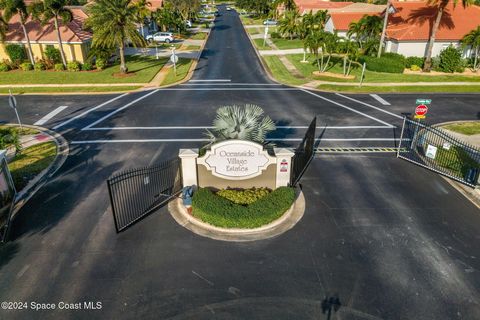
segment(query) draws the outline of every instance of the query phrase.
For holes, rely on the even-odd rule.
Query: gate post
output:
[[[293,149],[289,148],[275,148],[274,151],[277,159],[276,178],[276,188],[283,186],[288,186],[291,180],[292,164],[292,159],[295,153],[294,153]]]
[[[183,187],[195,185],[196,186],[198,185],[197,170],[197,159],[199,154],[197,149],[179,149],[179,156],[181,159],[181,165],[182,179]]]

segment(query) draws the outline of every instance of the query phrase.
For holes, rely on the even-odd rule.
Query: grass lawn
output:
[[[447,85],[443,86],[365,86],[359,87],[358,85],[344,86],[336,85],[322,84],[317,87],[317,89],[327,91],[341,92],[362,93],[430,93],[434,93],[438,92],[445,93],[476,93],[480,92],[480,86],[451,86]]]
[[[141,86],[113,86],[111,87],[39,87],[27,88],[23,87],[17,88],[12,88],[11,91],[14,94],[41,93],[65,93],[88,92],[94,93],[105,92],[117,92],[130,91],[135,90],[141,88]],[[0,94],[9,94],[9,89],[7,88],[0,88]]]
[[[195,45],[189,45],[185,47],[185,50],[200,50],[201,46]]]
[[[0,84],[55,84],[104,83],[148,83],[158,72],[169,59],[165,57],[158,60],[154,57],[136,56],[126,56],[129,73],[125,76],[118,75],[119,71],[119,64],[117,63],[101,71],[70,72],[66,71],[20,71],[16,70],[7,72],[0,73]]]
[[[290,49],[303,48],[303,44],[302,40],[298,39],[288,40],[290,39],[272,39],[272,42],[280,49]]]
[[[16,155],[10,162],[8,166],[11,172],[17,191],[22,190],[28,183],[31,180],[38,174],[50,165],[54,159],[56,154],[56,143],[49,141],[24,149],[21,153]]]
[[[480,168],[480,164],[475,161],[460,147],[452,146],[449,151],[440,147],[437,149],[437,153],[435,158],[435,162],[439,165],[449,170],[453,173],[458,176],[463,177],[467,174],[468,170],[472,168]]]
[[[467,135],[471,135],[480,134],[480,121],[476,121],[478,122],[469,122],[454,124],[444,126],[444,128],[461,134]]]
[[[270,71],[271,74],[280,82],[287,84],[300,85],[306,82],[302,79],[299,79],[295,77],[288,71],[284,65],[277,56],[264,56],[262,57]]]
[[[208,33],[204,32],[199,32],[194,34],[193,34],[188,37],[187,39],[196,40],[205,40],[207,37]]]
[[[175,74],[173,66],[170,68],[168,73],[164,80],[163,79],[162,85],[168,85],[182,80],[186,77],[191,66],[193,60],[192,59],[180,58],[176,66],[177,70],[176,75]]]
[[[249,16],[245,15],[240,15],[240,18],[244,25],[263,25],[264,18],[253,18]]]
[[[259,28],[246,28],[247,32],[251,35],[259,34],[261,32],[257,29]]]
[[[265,46],[263,45],[264,43],[264,39],[253,39],[255,45],[257,49],[262,50],[270,50],[272,49],[265,41]]]
[[[149,48],[154,48],[158,47],[160,49],[171,49],[173,45],[176,49],[179,49],[182,45],[182,43],[175,43],[153,42],[148,45]]]
[[[20,128],[20,126],[12,126],[0,125],[0,130],[7,129],[13,130],[15,132],[19,135],[34,135],[40,133],[38,130],[26,127]]]

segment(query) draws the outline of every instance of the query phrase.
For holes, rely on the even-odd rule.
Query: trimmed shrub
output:
[[[398,61],[402,62],[402,63],[405,67],[406,63],[406,57],[400,54],[396,53],[387,52],[382,54],[382,57],[387,58]]]
[[[5,46],[6,51],[9,57],[13,64],[17,67],[23,62],[28,59],[27,58],[27,54],[24,46],[23,45],[13,44],[9,44]]]
[[[421,71],[422,69],[420,66],[416,65],[411,65],[410,68],[412,71]]]
[[[45,50],[44,52],[45,56],[49,61],[52,65],[62,62],[60,50],[56,48],[52,45],[47,45]]]
[[[464,69],[462,59],[462,55],[459,49],[452,46],[449,46],[440,52],[439,59],[440,59],[439,64],[439,69],[444,72],[450,72],[448,73],[459,72],[463,72]]]
[[[87,62],[85,62],[82,66],[82,71],[89,71],[93,70],[93,65],[91,63]]]
[[[411,56],[413,57],[407,57],[405,63],[405,67],[407,68],[411,68],[413,64],[414,65],[421,67],[423,67],[423,64],[425,59],[422,57],[417,57]]]
[[[96,67],[98,70],[102,70],[106,68],[107,64],[107,60],[102,58],[97,58],[95,63]]]
[[[282,38],[280,34],[281,33],[275,32],[271,32],[270,37],[273,39],[278,39]]]
[[[237,204],[246,205],[251,204],[263,197],[269,194],[271,192],[266,188],[253,188],[249,189],[242,190],[230,189],[225,189],[219,190],[216,194],[233,202]]]
[[[34,66],[34,70],[37,71],[41,71],[46,70],[46,64],[42,61],[37,61]]]
[[[28,71],[33,70],[33,65],[29,62],[25,62],[20,64],[20,69],[24,71]]]
[[[194,193],[192,205],[193,209],[193,215],[203,221],[216,226],[228,228],[255,228],[269,223],[281,217],[290,207],[295,199],[295,189],[288,187],[281,187],[247,206],[242,206],[215,194],[207,188],[200,188]]]
[[[67,70],[71,72],[77,72],[81,70],[81,64],[79,62],[75,61],[71,61],[67,63]]]
[[[58,63],[54,65],[54,70],[57,71],[64,71],[65,69],[63,64],[62,63]]]
[[[0,62],[0,72],[6,72],[10,70],[10,66],[5,62]]]
[[[366,69],[372,71],[378,72],[395,73],[403,73],[404,67],[404,63],[398,59],[394,59],[386,57],[382,57],[378,58],[374,57],[364,56],[359,59],[361,63],[366,62]]]

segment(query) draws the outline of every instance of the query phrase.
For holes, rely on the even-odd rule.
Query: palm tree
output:
[[[63,44],[59,28],[61,19],[62,24],[67,24],[73,20],[73,15],[71,11],[66,7],[68,4],[68,0],[44,0],[41,2],[37,2],[33,3],[31,8],[32,16],[43,24],[47,23],[52,19],[54,20],[55,30],[56,30],[58,43],[63,65],[65,68],[67,64],[63,46]]]
[[[3,10],[5,21],[10,21],[13,16],[18,14],[20,18],[20,22],[24,36],[27,42],[27,50],[30,61],[34,66],[35,62],[33,53],[29,36],[26,28],[26,24],[31,14],[24,0],[3,0],[0,6]]]
[[[296,11],[286,11],[283,19],[280,21],[278,30],[282,35],[286,35],[290,37],[291,41],[299,32],[300,18],[299,12],[295,10]]]
[[[135,4],[136,7],[137,5],[137,16],[138,22],[141,26],[142,36],[145,37],[144,28],[145,23],[145,19],[151,16],[151,11],[147,7],[151,7],[151,3],[146,0],[138,0]]]
[[[327,21],[331,17],[326,10],[319,10],[314,15],[311,11],[302,16],[302,20],[299,29],[300,29],[301,39],[305,38],[308,33],[314,32],[317,30],[323,30]]]
[[[378,16],[374,15],[365,15],[360,19],[359,23],[362,25],[363,29],[363,33],[366,38],[371,39],[377,39],[381,35],[383,24],[382,18]]]
[[[3,42],[5,41],[6,33],[8,29],[8,25],[4,18],[1,15],[0,17],[0,42],[4,43]]]
[[[428,3],[430,5],[436,7],[436,16],[432,28],[427,47],[426,56],[423,69],[424,72],[430,72],[432,65],[432,52],[435,41],[437,31],[438,31],[443,14],[450,0],[429,0]],[[462,0],[463,7],[466,7],[474,3],[474,0]],[[454,7],[458,2],[458,0],[453,0]]]
[[[304,48],[305,50],[309,50],[311,53],[315,55],[316,60],[318,69],[321,71],[323,67],[323,53],[322,56],[322,65],[320,65],[319,56],[319,52],[323,42],[323,31],[318,31],[308,34],[304,40]]]
[[[474,70],[478,70],[480,66],[477,66],[478,56],[480,52],[480,26],[475,29],[471,31],[462,38],[461,42],[464,46],[468,46],[467,45],[471,47],[474,53],[474,59],[473,68]]]
[[[361,49],[362,47],[362,38],[363,26],[360,22],[352,22],[350,23],[348,28],[347,35],[348,39],[352,39],[353,36]]]
[[[390,0],[388,0],[387,3],[385,11],[383,24],[382,31],[379,48],[377,53],[377,57],[381,57],[382,47],[383,49],[386,33],[386,31],[388,23],[389,12],[391,7],[391,3]]]
[[[237,105],[229,106],[225,106],[218,109],[216,113],[216,117],[213,123],[214,128],[211,131],[207,130],[206,134],[209,138],[211,144],[230,139],[236,139],[253,141],[261,144],[265,144],[266,135],[275,129],[275,125],[271,118],[265,115],[263,109],[257,105],[247,104],[241,107]]]
[[[108,48],[119,47],[120,63],[120,69],[121,73],[127,73],[128,69],[126,65],[124,50],[126,42],[129,41],[135,46],[141,46],[146,45],[145,39],[138,33],[135,23],[137,20],[137,13],[139,9],[132,0],[96,0],[88,9],[89,13],[89,17],[86,22],[86,26],[90,27],[93,32],[93,38],[92,47]]]

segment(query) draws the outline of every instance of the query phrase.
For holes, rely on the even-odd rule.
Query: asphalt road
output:
[[[331,93],[312,93],[275,84],[267,79],[240,25],[236,13],[222,10],[192,82],[166,90],[154,90],[124,95],[64,96],[18,96],[20,113],[25,122],[32,124],[60,106],[69,106],[43,125],[63,134],[71,142],[71,153],[63,167],[24,207],[13,224],[10,242],[0,247],[0,301],[57,303],[57,310],[0,310],[1,319],[325,319],[320,307],[324,297],[337,294],[342,305],[335,317],[345,319],[480,319],[480,211],[439,176],[388,154],[342,155],[318,155],[302,180],[307,206],[303,219],[290,231],[273,239],[249,243],[227,243],[199,237],[178,225],[164,207],[119,235],[115,234],[105,180],[114,173],[129,168],[150,165],[175,156],[180,148],[200,146],[203,131],[192,127],[210,126],[216,107],[227,104],[258,103],[282,128],[271,136],[279,144],[296,145],[314,115],[318,115],[319,127],[328,126],[321,144],[338,146],[359,145],[391,146],[398,135],[402,112],[412,112],[416,97],[433,99],[429,120],[433,122],[477,118],[480,110],[478,95],[380,95],[391,104],[386,107],[370,95],[338,95]],[[58,302],[102,302],[101,310],[58,310]],[[3,96],[0,100],[0,118],[7,122],[15,122]]]

